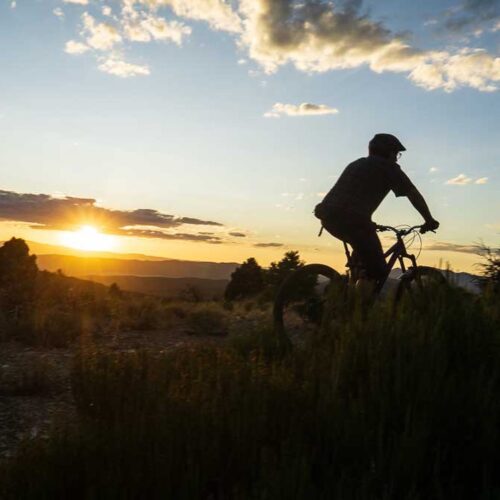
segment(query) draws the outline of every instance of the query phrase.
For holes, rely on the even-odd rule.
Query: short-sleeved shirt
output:
[[[397,197],[407,195],[414,188],[413,184],[398,164],[375,155],[371,155],[352,162],[346,167],[336,183],[323,199],[322,205],[329,211],[344,213],[370,221],[373,213],[391,189]]]

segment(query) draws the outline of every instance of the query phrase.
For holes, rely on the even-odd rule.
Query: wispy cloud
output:
[[[53,14],[60,19],[62,19],[64,18],[64,14],[63,10],[59,7],[53,9]]]
[[[446,181],[446,184],[451,185],[466,185],[471,183],[472,179],[464,174],[459,174],[459,175]]]
[[[0,191],[0,219],[28,223],[35,229],[67,230],[72,231],[86,224],[91,225],[108,234],[154,238],[196,241],[211,243],[223,243],[229,241],[229,235],[225,233],[223,224],[209,220],[165,214],[153,209],[139,209],[127,211],[110,209],[98,206],[95,199],[65,196],[55,196],[44,194],[30,194],[7,191]],[[198,230],[205,226],[216,229],[218,232]]]
[[[473,183],[473,184],[482,185],[486,184],[488,181],[488,177],[484,177],[478,178],[475,180],[462,173],[457,176],[446,181],[446,184],[451,185],[467,185]]]
[[[114,45],[122,41],[122,37],[116,27],[110,24],[102,22],[97,22],[95,18],[86,12],[82,16],[83,28],[86,44],[91,48],[102,51],[107,51],[113,48]]]
[[[478,254],[478,247],[475,245],[464,245],[446,242],[436,242],[426,246],[426,250],[439,251],[456,252],[463,253]]]
[[[282,247],[285,245],[282,243],[270,242],[268,243],[257,243],[252,246],[259,248],[265,248]]]
[[[273,73],[286,64],[293,64],[297,70],[310,73],[331,71],[366,66],[376,73],[391,72],[404,74],[415,84],[427,90],[443,89],[450,92],[461,87],[470,87],[482,91],[493,91],[498,89],[500,58],[484,49],[462,45],[455,49],[422,50],[409,44],[408,37],[393,32],[385,25],[370,18],[369,13],[362,10],[362,1],[341,2],[310,0],[241,0],[237,3],[218,0],[122,0],[111,18],[108,11],[98,20],[85,11],[83,21],[83,42],[97,51],[113,50],[115,46],[125,42],[146,42],[154,40],[170,41],[179,45],[191,32],[191,27],[184,22],[205,21],[212,29],[232,33],[239,49],[247,51],[247,57],[255,62],[267,73]],[[498,0],[465,0],[456,17],[448,16],[447,22],[459,26],[466,19],[496,15]],[[269,111],[269,116],[281,115],[292,116],[333,113],[333,109],[299,109],[293,107]],[[177,17],[171,20],[158,16],[159,8],[168,9]],[[88,0],[65,0],[85,6]]]
[[[368,65],[376,73],[388,71],[406,74],[416,84],[428,90],[440,88],[451,91],[461,86],[467,86],[486,91],[495,90],[500,77],[498,70],[499,59],[485,51],[464,47],[456,52],[441,50],[425,51],[411,46],[404,37],[394,34],[381,23],[373,21],[364,13],[360,11],[361,2],[346,2],[343,8],[330,1],[320,2],[308,0],[298,3],[288,0],[242,0],[240,9],[245,17],[245,31],[242,36],[242,42],[248,49],[251,57],[261,63],[268,72],[273,73],[283,64],[292,63],[297,69],[308,72],[322,72]]]
[[[82,54],[90,50],[90,47],[83,43],[72,40],[66,42],[64,51],[69,54]]]
[[[129,63],[114,56],[108,57],[110,58],[105,59],[99,64],[98,69],[106,73],[120,77],[124,78],[136,76],[141,75],[150,75],[150,68],[146,65],[141,65]]]
[[[470,31],[477,34],[481,34],[483,26],[498,23],[500,18],[500,3],[496,0],[466,0],[461,4],[447,10],[444,14],[444,27],[448,30],[455,33],[462,33]]]
[[[273,105],[271,110],[265,113],[264,116],[270,118],[278,118],[282,116],[311,116],[330,115],[339,113],[338,109],[322,104],[302,103],[298,105],[280,103],[278,102]]]
[[[63,3],[69,4],[84,5],[88,5],[88,0],[63,0]]]
[[[436,167],[432,167],[429,169],[429,173],[433,174],[439,171],[440,170]]]
[[[172,41],[180,46],[184,37],[191,34],[191,28],[178,21],[168,21],[154,13],[136,10],[133,5],[125,3],[122,10],[121,29],[125,38],[135,42],[148,42],[152,40]]]
[[[482,177],[477,179],[473,182],[476,184],[482,185],[487,183],[488,181],[488,177]]]

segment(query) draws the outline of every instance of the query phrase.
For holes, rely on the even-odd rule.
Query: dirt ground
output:
[[[50,349],[36,348],[13,342],[0,343],[0,460],[5,460],[14,455],[19,446],[24,440],[47,434],[53,425],[57,425],[58,421],[76,417],[70,382],[70,375],[72,359],[77,346],[63,349]],[[188,345],[203,344],[215,344],[223,342],[223,338],[191,335],[180,329],[174,329],[167,331],[124,332],[96,343],[99,348],[114,351],[129,351],[139,349],[169,350]]]

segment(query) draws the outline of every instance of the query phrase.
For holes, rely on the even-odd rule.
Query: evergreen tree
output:
[[[29,247],[23,239],[13,238],[0,247],[0,303],[4,311],[8,314],[12,313],[16,316],[19,314],[20,310],[32,304],[34,299],[38,269],[36,263],[36,256],[29,254]]]
[[[486,262],[481,263],[479,265],[482,270],[482,275],[480,279],[480,284],[484,287],[489,287],[496,292],[500,292],[500,248],[491,248],[482,244],[480,247],[480,253],[484,258]]]
[[[261,292],[264,288],[264,271],[254,258],[249,258],[231,274],[231,279],[226,288],[225,293],[225,300],[237,300],[253,296]]]
[[[290,272],[297,270],[304,266],[305,262],[301,260],[300,255],[298,251],[288,251],[279,262],[272,262],[266,274],[266,281],[268,285],[272,290],[276,290],[281,284]],[[304,298],[313,294],[316,283],[315,277],[305,276],[298,284],[296,289],[298,298]]]

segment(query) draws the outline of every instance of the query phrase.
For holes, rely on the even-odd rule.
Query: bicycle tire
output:
[[[281,284],[275,297],[273,309],[274,331],[281,337],[287,339],[288,344],[290,341],[285,328],[284,321],[284,311],[286,306],[296,287],[297,283],[307,275],[316,277],[323,276],[331,280],[341,280],[342,278],[340,274],[332,268],[323,264],[308,264],[290,273]]]
[[[400,277],[398,286],[396,290],[395,300],[396,304],[400,301],[405,293],[413,291],[411,285],[422,278],[431,278],[436,284],[446,284],[447,280],[441,271],[435,268],[427,266],[418,266],[407,271]],[[422,282],[420,282],[420,288],[423,288]]]

